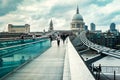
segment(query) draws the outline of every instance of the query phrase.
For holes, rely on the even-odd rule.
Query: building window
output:
[[[80,28],[80,24],[78,22],[77,27],[78,28]]]
[[[72,28],[75,28],[75,24],[72,24]]]

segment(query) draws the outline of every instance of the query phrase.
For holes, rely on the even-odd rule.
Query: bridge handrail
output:
[[[66,52],[67,50],[66,54],[68,54],[69,58],[70,69],[71,79],[72,80],[95,80],[95,79],[87,67],[83,60],[78,54],[76,50],[73,46],[69,38],[68,39],[67,41],[68,43],[66,47]]]
[[[82,41],[85,46],[86,44],[86,46],[91,48],[91,49],[95,50],[99,53],[101,53],[115,57],[120,59],[120,54],[117,53],[120,53],[120,51],[115,49],[111,49],[107,47],[96,44],[87,39],[86,35],[86,31],[82,31],[79,36],[81,41]]]
[[[42,41],[45,41],[43,40],[39,40],[37,41],[28,43],[22,44],[20,44],[12,46],[1,48],[0,49],[1,50],[11,48],[22,46],[23,46],[35,43]]]
[[[4,41],[4,39],[1,43],[0,41],[0,48],[3,47],[15,45],[21,44],[22,43],[20,42],[24,40],[24,44],[25,43],[33,42],[33,40],[38,40],[43,38],[47,38],[49,36],[46,36],[42,35],[44,36],[33,38],[21,39],[22,38],[17,39],[13,39]]]
[[[120,74],[120,66],[101,66],[102,72],[103,73],[112,73],[113,74],[115,70],[117,74]],[[99,66],[94,66],[97,67]]]
[[[40,42],[47,40],[48,39],[42,39],[32,42],[21,44],[16,45],[2,48],[0,48],[0,57],[2,57],[6,55],[7,56],[12,55],[7,53],[9,52],[13,51],[11,52],[19,50],[26,47],[28,45],[34,44]],[[25,47],[22,47],[23,46]],[[16,49],[13,49],[14,48]]]

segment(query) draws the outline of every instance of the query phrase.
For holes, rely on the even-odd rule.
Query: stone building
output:
[[[28,24],[22,25],[18,25],[8,24],[8,32],[11,33],[29,33],[30,31],[30,25]]]

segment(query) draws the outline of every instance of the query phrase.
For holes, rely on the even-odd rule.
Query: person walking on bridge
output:
[[[53,39],[52,40],[52,35],[49,36],[51,43]]]
[[[63,45],[66,39],[66,35],[64,34],[62,34],[61,37],[62,41],[63,39]]]
[[[57,44],[59,48],[60,42],[60,35],[58,35],[57,38]]]

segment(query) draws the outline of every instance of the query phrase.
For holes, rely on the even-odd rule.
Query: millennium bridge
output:
[[[34,39],[36,40],[31,39],[21,40],[16,40],[5,42],[1,42],[0,45],[0,60],[1,58],[0,67],[0,80],[96,80],[95,77],[86,64],[82,57],[80,56],[71,42],[70,38],[68,37],[66,40],[65,44],[62,43],[62,40],[59,47],[57,45],[57,41],[55,40],[51,42],[49,38],[46,36],[51,35],[55,33],[51,33],[49,34],[44,36],[40,38]],[[96,44],[88,40],[86,36],[86,32],[84,31],[83,31],[78,35],[80,40],[82,43],[83,44],[89,48],[94,50],[98,52],[99,54],[103,54],[111,56],[116,58],[120,58],[120,54],[119,56],[120,51],[118,50],[112,49],[99,45]]]

